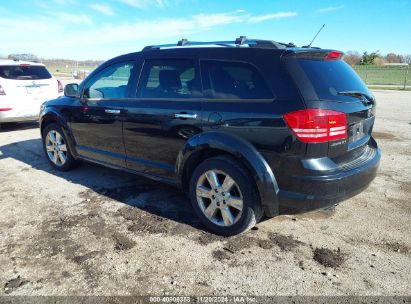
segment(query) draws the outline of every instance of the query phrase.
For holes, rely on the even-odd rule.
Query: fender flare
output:
[[[62,129],[66,138],[71,152],[73,156],[73,157],[77,158],[78,156],[77,150],[75,148],[75,141],[67,121],[62,114],[53,108],[49,108],[42,111],[39,121],[40,133],[40,134],[42,138],[42,133],[45,125],[51,123],[55,123],[59,125]]]
[[[176,170],[177,182],[182,189],[184,186],[184,177],[186,166],[190,163],[190,159],[210,149],[215,149],[232,155],[243,163],[252,175],[256,183],[264,212],[267,216],[271,217],[279,214],[279,207],[278,196],[279,188],[273,172],[267,162],[251,143],[238,136],[222,132],[206,132],[195,135],[188,140],[180,151],[177,159]]]

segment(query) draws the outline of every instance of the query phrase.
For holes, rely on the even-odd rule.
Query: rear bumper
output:
[[[307,211],[323,208],[335,205],[359,193],[365,189],[376,176],[381,156],[381,151],[376,145],[372,148],[376,150],[366,162],[361,162],[361,165],[353,168],[342,168],[330,174],[325,175],[305,176],[292,176],[293,190],[297,189],[301,191],[280,190],[278,194],[280,213],[291,213]]]

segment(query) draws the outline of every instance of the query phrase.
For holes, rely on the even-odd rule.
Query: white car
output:
[[[34,62],[14,60],[0,60],[0,123],[38,120],[41,104],[48,100],[54,99],[63,95],[63,87],[62,83],[51,75],[43,64]]]

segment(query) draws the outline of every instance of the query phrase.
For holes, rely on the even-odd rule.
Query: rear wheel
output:
[[[196,168],[191,178],[190,185],[190,196],[195,212],[201,220],[212,232],[222,235],[229,236],[241,233],[251,228],[261,219],[262,211],[258,197],[258,193],[252,178],[242,165],[234,158],[227,156],[220,156],[212,158],[206,160]]]
[[[67,171],[71,169],[76,165],[76,161],[72,155],[65,136],[60,126],[56,124],[49,124],[44,130],[42,134],[43,144],[43,148],[47,159],[50,164],[56,169],[62,171]]]

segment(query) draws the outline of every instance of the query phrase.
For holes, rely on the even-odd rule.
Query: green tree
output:
[[[362,59],[361,64],[366,65],[370,65],[374,64],[374,61],[375,59],[380,57],[379,51],[376,51],[369,54],[367,53],[369,52],[364,52],[362,56]]]

